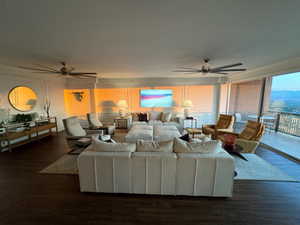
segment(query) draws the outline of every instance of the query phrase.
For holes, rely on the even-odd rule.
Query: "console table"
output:
[[[57,121],[56,117],[51,117],[53,118],[50,118],[45,121],[35,121],[35,126],[26,128],[25,130],[21,131],[11,131],[9,130],[5,133],[0,135],[0,148],[1,152],[6,149],[10,151],[14,148],[40,139],[48,136],[53,135],[53,129],[55,129],[55,132],[58,133]],[[49,131],[45,133],[44,131]]]

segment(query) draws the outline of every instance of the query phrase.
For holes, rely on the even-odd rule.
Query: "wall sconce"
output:
[[[84,92],[72,92],[73,95],[76,100],[80,102],[82,101],[84,96]]]

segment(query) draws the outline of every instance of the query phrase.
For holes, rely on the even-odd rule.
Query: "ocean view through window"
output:
[[[270,98],[270,111],[283,112],[295,113],[300,114],[300,72],[296,72],[296,73],[285,74],[285,75],[274,76],[272,80],[272,86]]]

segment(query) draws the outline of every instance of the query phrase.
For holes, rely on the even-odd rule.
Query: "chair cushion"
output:
[[[92,137],[92,148],[94,151],[103,152],[134,152],[136,149],[136,144],[132,143],[109,143],[101,141],[97,138],[96,137]]]
[[[173,143],[172,139],[171,141],[162,142],[152,141],[138,140],[137,143],[137,152],[173,152]]]
[[[170,122],[172,115],[172,113],[170,112],[162,112],[161,117],[161,121],[164,122]]]
[[[231,124],[234,118],[234,116],[230,115],[228,115],[220,114],[219,119],[216,125],[216,128],[219,129],[224,129],[228,128]]]
[[[245,128],[241,133],[239,136],[239,138],[247,140],[255,140],[259,139],[259,135],[260,137],[263,131],[263,127],[262,124],[254,121],[248,121],[248,122]]]
[[[220,150],[220,144],[217,140],[213,140],[205,142],[186,142],[178,138],[174,138],[174,152],[179,153],[196,153],[194,152],[201,153],[213,153],[218,151],[219,148]]]
[[[93,113],[88,113],[87,115],[88,121],[90,125],[90,127],[95,128],[103,126],[103,125],[99,120],[97,117],[97,114]]]
[[[69,135],[74,136],[85,136],[87,135],[86,131],[82,128],[77,117],[71,117],[64,120],[64,122],[66,127],[65,127]]]

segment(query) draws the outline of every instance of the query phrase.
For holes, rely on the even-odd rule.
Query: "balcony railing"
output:
[[[277,131],[288,134],[296,136],[300,136],[300,115],[299,113],[281,112],[276,112],[277,115],[275,125],[275,129],[276,133]]]

